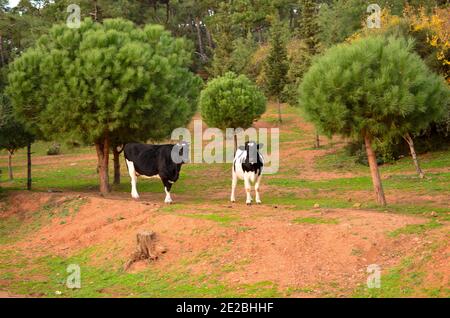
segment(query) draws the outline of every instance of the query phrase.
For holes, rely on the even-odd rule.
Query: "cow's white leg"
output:
[[[244,177],[244,181],[246,193],[247,198],[246,199],[246,204],[249,205],[252,203],[251,190],[251,185],[250,178],[247,173]]]
[[[169,192],[166,186],[164,189],[165,189],[166,197],[165,199],[165,203],[171,204],[173,201],[170,194],[170,190]]]
[[[128,166],[128,170],[131,180],[131,194],[132,198],[137,199],[139,199],[139,195],[137,191],[137,177],[133,162],[126,160],[127,166]]]
[[[256,180],[255,185],[255,200],[257,204],[261,204],[262,203],[260,197],[259,191],[260,183],[262,176],[263,175],[259,175]]]
[[[235,202],[236,201],[235,194],[235,190],[237,185],[238,179],[237,175],[233,167],[232,178],[232,184],[231,199],[230,197],[231,202]]]

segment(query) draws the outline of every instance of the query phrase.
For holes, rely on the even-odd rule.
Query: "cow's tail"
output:
[[[127,160],[128,162],[128,159],[125,150],[124,152],[126,144],[125,142],[122,146],[122,148],[121,152],[123,152],[125,161],[125,163],[128,173],[129,171],[128,164]]]

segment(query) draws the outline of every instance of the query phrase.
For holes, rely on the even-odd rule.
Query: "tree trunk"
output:
[[[9,179],[11,182],[14,178],[13,177],[12,162],[12,159],[13,151],[9,151],[8,149],[8,171]]]
[[[233,136],[234,140],[234,154],[236,154],[238,148],[237,139],[237,135],[235,132]]]
[[[30,142],[27,146],[27,190],[30,191],[31,191],[32,187],[32,180],[31,169],[32,165],[31,160],[31,144]]]
[[[205,60],[204,48],[203,45],[201,29],[200,22],[200,20],[197,16],[195,19],[195,25],[197,33],[198,44],[199,48],[199,52],[202,60]]]
[[[167,249],[165,247],[156,244],[156,234],[151,231],[144,231],[137,233],[136,240],[137,238],[137,246],[135,252],[131,255],[130,260],[125,263],[124,267],[125,272],[134,262],[142,260],[157,260],[160,254],[166,253]]]
[[[417,172],[420,178],[423,179],[425,176],[423,171],[420,166],[418,158],[416,154],[413,140],[409,133],[406,133],[404,137],[405,141],[408,143],[410,150],[411,155]]]
[[[371,174],[373,185],[376,195],[378,203],[383,206],[386,206],[386,201],[383,189],[382,184],[375,153],[372,148],[372,139],[369,134],[365,134],[364,139],[365,137],[365,145]]]
[[[114,184],[116,185],[120,185],[121,180],[120,167],[120,153],[117,149],[116,147],[113,147],[114,173]]]
[[[315,137],[314,148],[316,148],[316,149],[320,148],[320,138],[317,128],[315,131]]]
[[[294,29],[293,20],[294,16],[293,11],[291,8],[289,11],[289,30],[293,31],[292,30]]]
[[[211,33],[210,33],[208,28],[206,27],[205,26],[206,35],[208,43],[208,47],[209,46],[212,51],[214,47],[212,38]]]
[[[93,9],[94,11],[90,13],[90,14],[95,22],[99,22],[99,9],[98,5],[97,0],[93,0],[93,4],[94,8]]]
[[[170,14],[170,3],[171,2],[167,1],[166,8],[166,21],[165,23],[167,27],[168,22],[169,24]]]
[[[277,98],[278,112],[278,119],[279,123],[282,123],[282,117],[281,108],[281,104],[279,98]]]
[[[5,59],[3,49],[3,38],[1,34],[0,37],[0,58],[1,66],[3,67],[5,64]]]
[[[102,194],[106,194],[110,192],[109,177],[109,137],[106,133],[102,141],[96,142],[96,149],[98,160],[99,181],[100,185],[100,191]]]

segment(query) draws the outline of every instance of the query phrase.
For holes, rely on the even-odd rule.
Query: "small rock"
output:
[[[52,189],[48,189],[48,193],[62,193],[63,191],[62,190]]]
[[[164,246],[159,245],[157,246],[156,247],[157,252],[158,252],[162,254],[166,253],[167,252],[167,248]]]
[[[276,206],[272,206],[276,209],[279,208],[275,205]]]
[[[360,203],[356,203],[352,206],[355,208],[359,208],[363,205]]]
[[[62,292],[60,291],[55,291],[55,294],[58,295],[62,295]]]
[[[431,214],[432,217],[436,217],[439,215],[434,211],[432,211]]]
[[[348,198],[347,200],[348,202],[352,202],[352,198]]]
[[[316,203],[315,203],[313,207],[316,208],[320,208],[320,204]]]

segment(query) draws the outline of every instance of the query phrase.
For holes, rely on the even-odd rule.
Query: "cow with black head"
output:
[[[179,178],[181,167],[183,163],[187,163],[189,158],[189,146],[185,141],[177,144],[155,145],[142,144],[134,143],[126,144],[124,148],[124,154],[129,174],[131,178],[131,194],[133,199],[139,199],[139,195],[137,191],[137,176],[149,177],[159,176],[164,186],[166,195],[165,199],[165,203],[171,204],[173,201],[170,194],[171,187]]]
[[[255,200],[258,205],[262,203],[260,198],[259,189],[262,176],[262,172],[264,164],[264,159],[259,150],[264,146],[251,141],[245,143],[245,146],[241,146],[237,149],[233,163],[232,172],[232,183],[231,202],[235,202],[235,190],[238,180],[239,179],[244,181],[246,193],[246,204],[249,205],[252,203],[251,188],[252,183],[254,183],[255,193]]]

